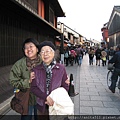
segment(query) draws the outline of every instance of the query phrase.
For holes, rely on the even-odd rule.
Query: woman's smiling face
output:
[[[24,47],[24,51],[27,58],[28,57],[30,59],[35,59],[37,56],[38,48],[31,42],[27,43],[26,43]]]

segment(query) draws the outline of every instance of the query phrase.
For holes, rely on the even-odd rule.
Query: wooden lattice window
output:
[[[54,12],[50,6],[49,8],[49,21],[53,26],[54,24]]]

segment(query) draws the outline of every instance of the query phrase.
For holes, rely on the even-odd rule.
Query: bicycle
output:
[[[114,69],[114,67],[110,68],[112,69],[108,69],[107,78],[107,83],[108,89],[110,87],[111,83],[111,77],[113,73]],[[118,92],[120,93],[120,76],[118,76],[118,79],[116,84],[116,88],[118,88]]]

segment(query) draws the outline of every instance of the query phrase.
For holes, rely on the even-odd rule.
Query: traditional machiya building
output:
[[[110,46],[114,47],[118,44],[120,44],[120,6],[114,6],[113,10],[110,17],[108,24],[108,32],[109,42],[108,40],[109,44],[109,47],[112,47]]]
[[[48,40],[52,41],[55,45],[55,40],[56,36],[60,36],[61,34],[57,29],[57,18],[60,17],[64,17],[65,15],[58,1],[59,0],[0,0],[0,86],[2,87],[0,91],[0,96],[4,97],[2,98],[4,99],[0,99],[0,102],[5,99],[9,97],[13,93],[12,89],[9,84],[8,77],[9,79],[9,72],[12,65],[13,64],[19,59],[23,56],[22,49],[22,44],[25,39],[31,37],[36,39],[40,42],[50,39]]]
[[[83,36],[76,31],[69,27],[63,23],[62,24],[59,20],[57,29],[60,31],[62,31],[62,32],[64,36],[64,49],[66,47],[79,45],[84,43],[82,39],[83,39]],[[57,45],[60,45],[60,41],[59,44]]]

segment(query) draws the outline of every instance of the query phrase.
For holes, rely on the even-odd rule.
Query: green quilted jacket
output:
[[[10,84],[15,88],[21,89],[30,88],[30,84],[29,81],[30,77],[30,73],[26,65],[26,57],[24,57],[22,58],[15,63],[12,67],[10,71],[10,77],[9,75]],[[32,95],[34,94],[30,92],[29,105],[35,105],[36,103],[36,99],[35,95]]]

